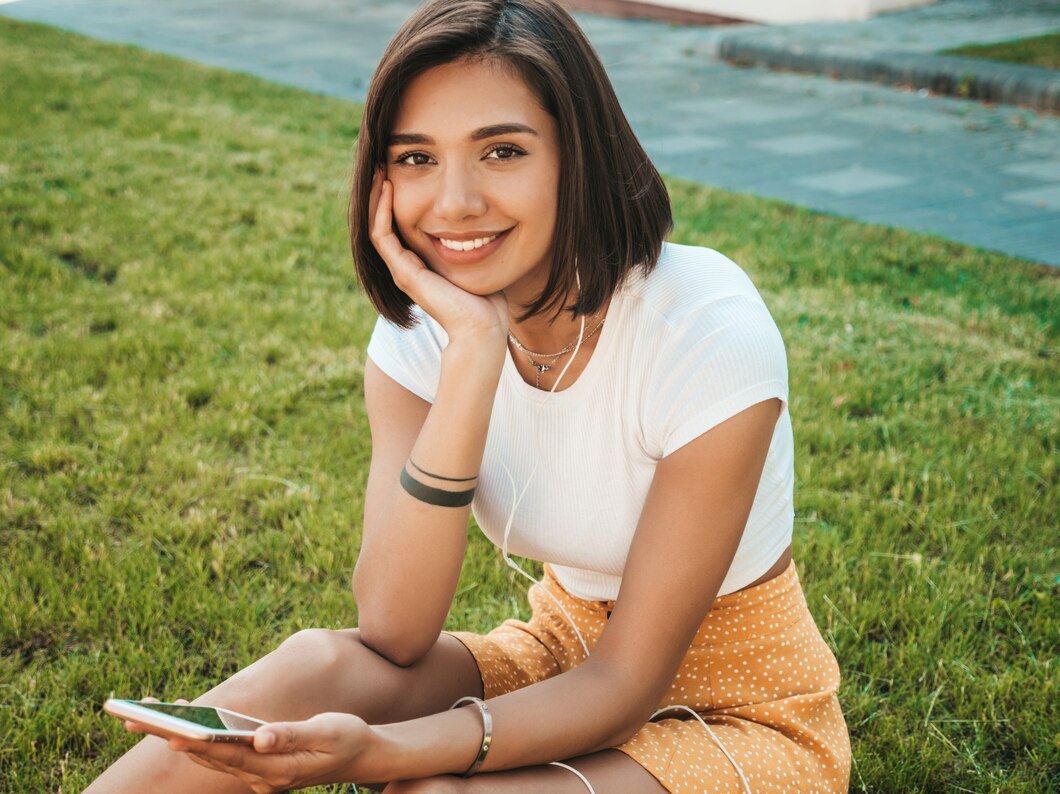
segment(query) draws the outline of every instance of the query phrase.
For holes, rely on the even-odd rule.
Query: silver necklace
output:
[[[574,350],[579,344],[583,344],[599,331],[606,319],[606,314],[599,321],[590,332],[580,339],[574,341],[555,353],[540,353],[529,350],[516,338],[510,329],[508,335],[509,342],[518,350],[524,354],[536,373],[535,388],[540,388],[541,375],[556,366],[556,359]],[[552,359],[551,363],[543,363],[534,359]]]

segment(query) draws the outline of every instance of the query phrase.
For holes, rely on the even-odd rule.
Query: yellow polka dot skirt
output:
[[[658,707],[686,705],[698,713],[711,731],[685,711],[663,712],[618,749],[642,765],[670,792],[820,792],[847,792],[851,760],[849,737],[836,694],[840,678],[837,662],[809,613],[794,564],[782,574],[761,585],[719,597],[701,625],[670,688]],[[602,632],[614,602],[580,600],[565,591],[546,565],[544,580],[528,591],[532,614],[529,623],[511,619],[484,636],[461,631],[452,634],[470,650],[478,665],[487,699],[533,684],[579,665],[586,654],[569,621],[573,620],[591,650]],[[556,606],[553,596],[562,603],[570,619]]]

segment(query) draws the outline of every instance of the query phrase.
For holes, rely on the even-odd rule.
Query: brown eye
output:
[[[524,151],[515,146],[507,144],[502,144],[494,147],[487,153],[487,158],[503,160],[513,159],[526,154]]]
[[[408,152],[401,155],[394,160],[395,164],[418,166],[428,165],[431,161],[430,156],[422,152]]]

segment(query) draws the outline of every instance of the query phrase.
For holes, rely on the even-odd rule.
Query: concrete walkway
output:
[[[1039,34],[1060,27],[1060,0],[1028,0],[1019,4],[997,0],[942,0],[928,9],[889,15],[866,23],[790,28],[699,28],[577,15],[606,65],[635,129],[662,171],[694,181],[770,197],[862,220],[929,232],[958,241],[1060,266],[1060,118],[1009,105],[994,106],[855,81],[838,81],[819,76],[734,68],[716,57],[725,36],[786,36],[789,43],[803,35],[811,47],[827,32],[832,47],[869,48],[872,41],[902,42],[923,52],[964,43]],[[185,0],[176,4],[155,0],[25,0],[0,6],[0,14],[52,24],[106,40],[125,42],[341,97],[361,100],[372,70],[387,40],[418,3],[409,0]],[[976,28],[967,12],[993,9]],[[937,16],[937,24],[924,22],[929,9]],[[1012,6],[1024,6],[1034,13],[1018,14]]]
[[[992,43],[1029,37],[1060,29],[1060,0],[950,0],[897,13],[879,16],[863,22],[748,27],[723,37],[718,51],[722,58],[739,63],[929,89],[937,93],[1024,105],[1060,114],[1060,70],[943,54],[947,50],[971,43]]]

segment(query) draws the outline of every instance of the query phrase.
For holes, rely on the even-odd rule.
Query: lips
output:
[[[449,236],[440,236],[428,235],[435,250],[441,259],[451,264],[474,264],[486,258],[496,251],[502,245],[511,229],[496,233],[472,232],[474,233]]]

